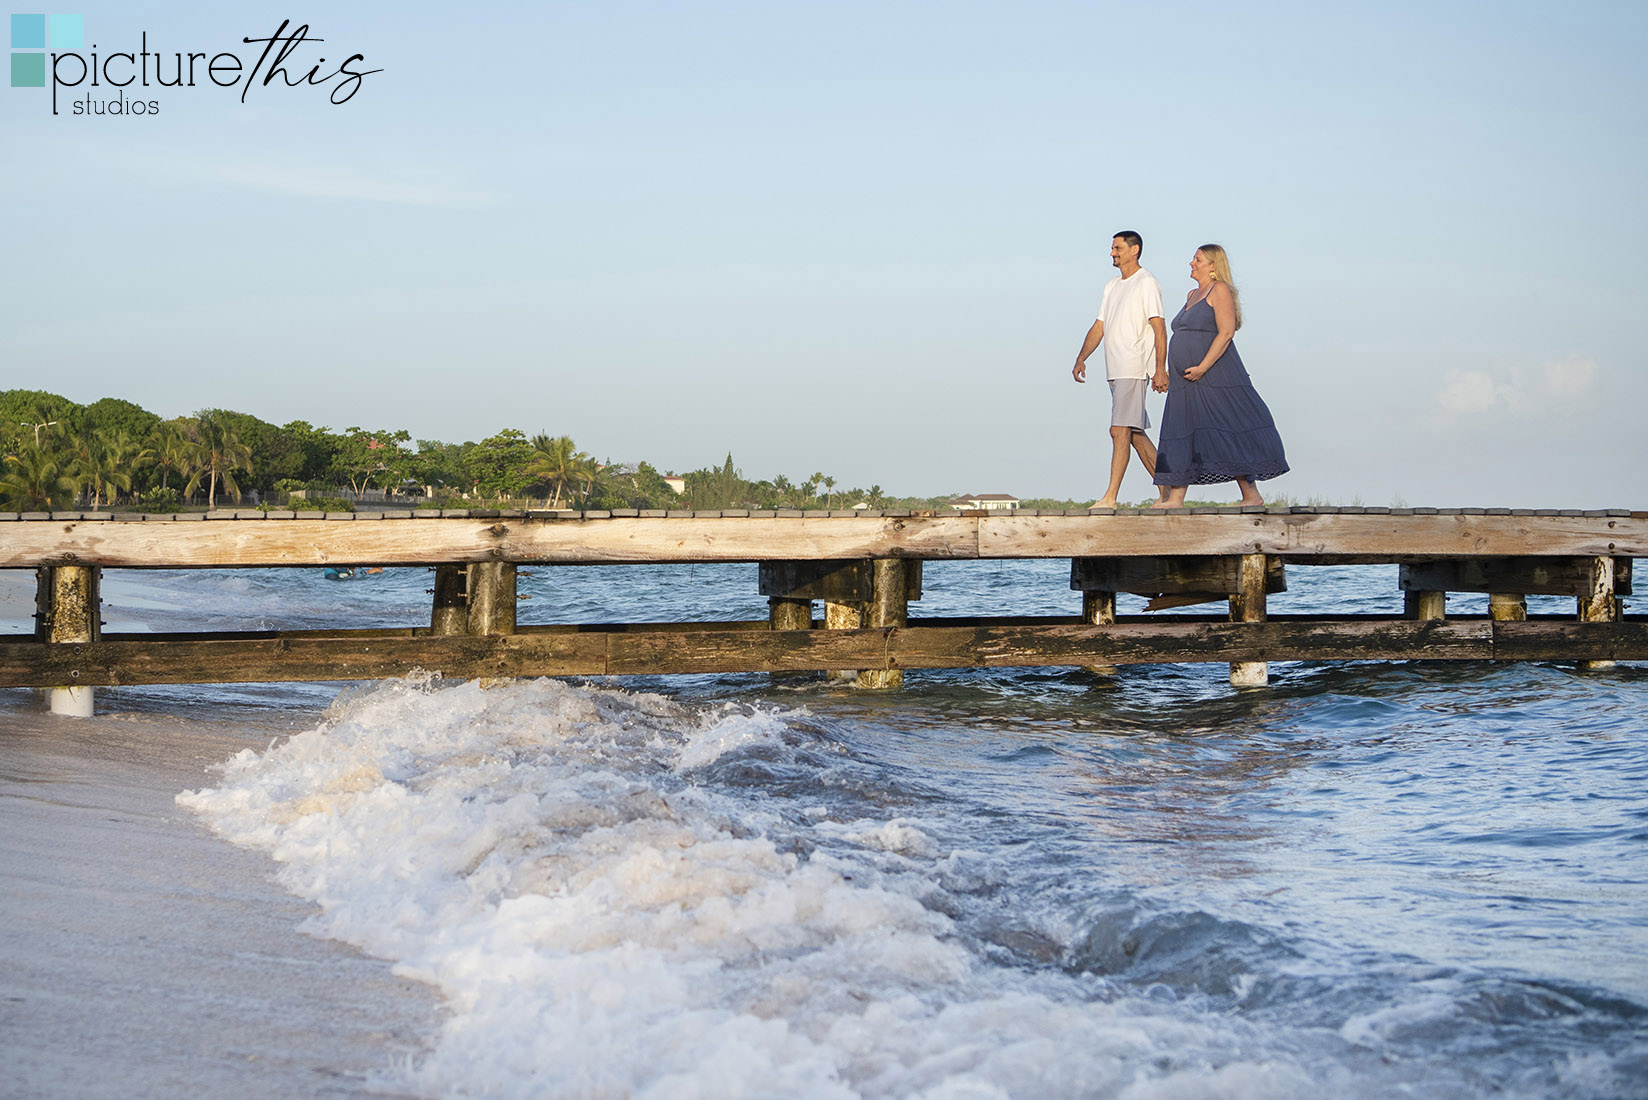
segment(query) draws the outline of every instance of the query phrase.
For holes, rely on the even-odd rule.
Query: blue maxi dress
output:
[[[1268,407],[1257,394],[1233,342],[1197,382],[1186,379],[1183,372],[1201,362],[1218,334],[1213,307],[1204,299],[1183,308],[1171,322],[1172,333],[1168,353],[1169,386],[1158,444],[1154,484],[1168,486],[1215,483],[1243,479],[1254,481],[1276,477],[1289,470],[1281,440]]]

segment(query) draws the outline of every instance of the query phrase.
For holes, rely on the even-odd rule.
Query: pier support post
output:
[[[100,635],[100,568],[92,566],[57,566],[40,571],[50,577],[43,579],[37,590],[37,605],[44,597],[46,604],[40,611],[46,641],[50,644],[75,644],[95,641]],[[91,717],[94,712],[94,689],[88,685],[47,688],[50,711],[55,714],[77,717]]]
[[[1404,592],[1404,609],[1406,618],[1426,621],[1439,621],[1445,618],[1447,592],[1432,590],[1421,590]]]
[[[901,559],[875,559],[872,563],[873,572],[872,597],[866,608],[867,628],[903,628],[907,623],[908,596],[906,562]],[[901,687],[904,681],[904,671],[900,669],[871,669],[859,671],[858,684],[863,687],[878,689]]]
[[[865,610],[867,604],[857,601],[825,601],[824,625],[826,629],[859,629],[864,625],[866,617]],[[828,670],[825,679],[832,682],[854,682],[859,678],[859,672],[852,670]]]
[[[812,600],[774,596],[768,598],[770,627],[775,631],[810,630],[812,626]],[[808,672],[770,672],[770,677],[776,680],[785,679],[808,678],[816,674]]]
[[[1621,606],[1616,594],[1616,573],[1615,562],[1612,557],[1597,557],[1590,561],[1590,589],[1588,594],[1578,597],[1578,619],[1583,622],[1613,622],[1621,618]],[[1616,661],[1610,659],[1581,661],[1580,669],[1591,671],[1606,671],[1616,667]]]
[[[468,606],[466,588],[466,570],[462,565],[438,565],[435,570],[430,634],[438,636],[461,635],[468,631]]]
[[[468,567],[468,603],[467,632],[472,635],[499,635],[514,634],[516,630],[516,562],[476,562]]]
[[[1090,625],[1113,625],[1116,620],[1116,593],[1104,591],[1082,591],[1082,621]],[[1086,666],[1087,670],[1097,675],[1108,676],[1116,674],[1118,670],[1116,665],[1105,663],[1097,663]]]
[[[776,631],[783,630],[810,630],[812,625],[812,601],[775,596],[768,599],[771,628]]]
[[[1521,594],[1489,593],[1489,616],[1492,621],[1525,621],[1527,617],[1526,597]]]
[[[1266,588],[1267,556],[1263,554],[1241,555],[1240,570],[1240,591],[1230,596],[1230,618],[1232,622],[1259,623],[1266,621],[1267,613]],[[1268,684],[1268,662],[1260,661],[1230,662],[1230,683],[1236,687],[1261,687]]]

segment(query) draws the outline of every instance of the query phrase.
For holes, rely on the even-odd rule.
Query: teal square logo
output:
[[[45,87],[45,53],[12,53],[11,58],[11,87]]]
[[[84,44],[84,16],[80,14],[53,14],[49,16],[50,43],[53,50],[69,50],[82,48]]]
[[[46,45],[46,17],[42,14],[11,14],[11,49],[44,49]]]

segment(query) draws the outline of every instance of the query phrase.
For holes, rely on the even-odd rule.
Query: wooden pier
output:
[[[855,676],[867,686],[896,686],[908,668],[1083,666],[1098,670],[1146,662],[1229,662],[1234,684],[1263,685],[1268,662],[1303,660],[1564,660],[1602,669],[1619,660],[1648,660],[1648,616],[1621,614],[1634,558],[1648,555],[1648,512],[1483,509],[1233,508],[1139,512],[1018,513],[800,512],[445,512],[304,514],[239,510],[165,517],[84,513],[0,514],[0,568],[37,570],[39,598],[34,633],[0,638],[0,685],[82,690],[107,685],[369,679],[426,670],[457,678],[811,671]],[[318,568],[341,564],[435,567],[429,622],[384,629],[118,634],[100,631],[98,583],[101,568]],[[750,584],[769,603],[769,617],[753,621],[521,625],[516,618],[517,565],[754,562]],[[909,607],[920,598],[922,561],[1069,558],[1073,605],[1069,616],[912,618]],[[1324,565],[1397,563],[1406,609],[1401,616],[1267,614],[1267,595],[1285,590],[1289,569]],[[1488,593],[1489,615],[1450,618],[1445,607],[1449,592]],[[1528,615],[1525,596],[1572,596],[1573,615]],[[1118,615],[1115,596],[1123,591],[1152,598],[1146,615]],[[58,696],[64,709],[89,706],[88,693]],[[1182,611],[1217,601],[1216,614]]]

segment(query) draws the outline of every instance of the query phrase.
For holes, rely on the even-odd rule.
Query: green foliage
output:
[[[202,411],[201,416],[207,417],[232,429],[238,441],[247,447],[251,456],[251,469],[241,481],[242,486],[267,492],[274,488],[277,481],[296,479],[303,475],[307,456],[304,440],[289,431],[252,415],[230,410],[213,409]]]
[[[283,425],[281,431],[298,449],[302,456],[298,471],[289,475],[293,479],[309,482],[325,481],[335,464],[336,454],[341,442],[340,437],[325,428],[317,428],[304,421],[298,420]]]
[[[355,512],[354,505],[346,499],[335,497],[301,498],[294,497],[289,501],[288,509],[295,512]]]
[[[410,474],[414,465],[414,455],[404,447],[410,440],[410,435],[406,430],[386,431],[368,431],[352,426],[337,441],[333,456],[331,472],[349,485],[358,495],[370,487],[387,489],[400,485]]]
[[[84,407],[68,399],[45,391],[15,389],[0,392],[0,442],[7,452],[16,451],[29,441],[45,447],[78,432]]]
[[[182,501],[180,494],[175,488],[155,488],[141,495],[132,510],[139,512],[163,514],[175,513],[181,509]]]
[[[162,421],[159,416],[131,402],[116,398],[102,398],[84,407],[80,422],[80,431],[107,432],[123,432],[134,442],[146,441]]]
[[[664,509],[680,507],[680,498],[652,465],[642,461],[632,469],[609,464],[599,472],[584,504],[585,508],[598,509],[632,508],[637,509]]]
[[[468,482],[462,462],[465,444],[449,444],[434,440],[418,440],[418,449],[412,461],[412,475],[418,483],[434,490],[467,486]]]
[[[736,470],[730,451],[722,467],[692,471],[685,475],[686,489],[684,496],[685,508],[711,510],[746,507],[752,496],[753,486],[742,478],[740,472]]]
[[[473,489],[480,496],[497,500],[521,496],[533,480],[527,471],[534,454],[523,433],[514,429],[505,430],[476,444],[465,444],[461,464],[465,475]]]
[[[46,447],[29,444],[6,456],[4,470],[0,475],[0,499],[8,510],[20,512],[65,509],[72,503],[79,484],[58,454]]]
[[[204,475],[209,509],[216,506],[217,487],[221,483],[225,493],[239,500],[242,494],[234,475],[238,471],[252,472],[251,450],[239,437],[231,422],[212,410],[205,410],[193,423],[192,432],[194,447],[191,456],[193,470],[183,492],[191,496],[200,486]]]

